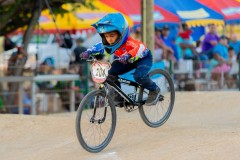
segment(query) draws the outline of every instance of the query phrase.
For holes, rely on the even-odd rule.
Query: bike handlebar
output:
[[[87,58],[81,58],[81,60],[86,60],[88,62],[96,61],[97,59],[92,55],[91,55]],[[128,63],[133,63],[134,61],[132,59],[128,59]],[[119,61],[119,58],[117,58],[113,60],[112,63],[115,61]]]

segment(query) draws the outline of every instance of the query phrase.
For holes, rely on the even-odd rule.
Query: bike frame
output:
[[[133,86],[134,88],[134,94],[135,94],[133,99],[131,99],[128,95],[124,93],[122,89],[117,86],[114,82],[108,79],[106,79],[106,83],[113,87],[116,92],[118,92],[118,94],[119,94],[129,103],[134,106],[138,106],[144,104],[144,102],[136,102],[136,93],[138,88],[142,87],[141,85],[133,81],[122,78],[118,78],[118,80],[120,83],[121,84],[125,84],[129,86]]]

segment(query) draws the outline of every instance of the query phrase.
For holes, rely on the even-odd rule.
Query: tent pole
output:
[[[142,8],[141,12],[142,16],[142,40],[147,46],[151,51],[154,51],[154,27],[153,12],[154,4],[153,0],[142,0]]]

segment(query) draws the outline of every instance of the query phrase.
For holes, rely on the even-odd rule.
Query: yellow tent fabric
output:
[[[96,9],[92,10],[83,6],[80,7],[69,13],[67,13],[63,15],[59,15],[55,16],[56,20],[56,23],[59,30],[80,30],[93,28],[90,26],[108,13],[118,12],[118,11],[114,9],[99,1],[93,1],[93,5],[97,8]],[[44,10],[40,18],[40,28],[45,30],[49,30],[51,31],[56,30],[56,26],[52,19],[52,17],[48,10]],[[71,11],[73,7],[71,4],[64,4],[63,7],[68,10]],[[132,21],[128,16],[124,15],[128,22],[130,27],[134,24]]]
[[[188,26],[192,27],[201,26],[207,26],[208,24],[223,25],[224,25],[224,21],[222,20],[208,19],[206,20],[190,20],[185,22],[189,25]]]

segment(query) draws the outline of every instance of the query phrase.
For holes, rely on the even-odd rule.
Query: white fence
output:
[[[231,68],[229,72],[223,72],[219,73],[221,77],[219,82],[213,79],[213,75],[211,67],[210,61],[201,62],[199,61],[188,60],[184,60],[174,64],[172,70],[175,79],[175,83],[179,83],[180,86],[182,82],[186,84],[187,83],[189,83],[199,85],[203,85],[207,86],[202,90],[213,90],[213,86],[217,86],[218,89],[226,89],[225,85],[230,83],[234,83],[235,84],[235,88],[236,90],[239,84],[239,62],[234,62],[231,64]],[[226,74],[228,75],[228,79],[226,79]],[[233,81],[231,82],[228,81]]]
[[[75,99],[74,82],[75,80],[79,80],[79,75],[73,74],[68,74],[66,75],[40,75],[32,77],[13,76],[8,77],[4,77],[0,78],[0,83],[11,82],[19,83],[20,84],[19,86],[18,99],[19,114],[23,114],[23,109],[24,109],[22,101],[23,93],[24,92],[23,83],[27,81],[30,82],[31,86],[31,114],[35,115],[37,114],[36,105],[36,100],[37,96],[36,91],[37,90],[36,86],[36,82],[53,81],[51,80],[62,81],[69,81],[71,82],[70,93],[70,110],[72,113],[75,109]],[[43,95],[41,96],[45,96],[47,95]],[[40,96],[42,95],[37,95]]]

